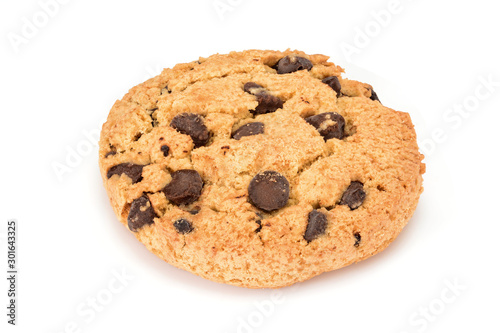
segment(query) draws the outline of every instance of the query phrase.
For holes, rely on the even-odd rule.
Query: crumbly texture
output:
[[[365,259],[383,250],[394,240],[412,216],[422,190],[422,175],[425,171],[412,122],[408,113],[395,111],[374,100],[370,85],[342,78],[343,69],[328,61],[329,57],[288,50],[284,52],[250,50],[201,58],[197,61],[178,65],[133,88],[114,105],[101,132],[99,162],[104,184],[117,217],[126,227],[131,208],[142,215],[134,216],[134,221],[145,216],[155,216],[151,223],[138,226],[134,234],[152,252],[170,264],[214,281],[252,288],[277,288],[293,284]],[[284,207],[270,211],[259,209],[249,200],[249,185],[256,175],[268,169],[279,173],[289,181],[289,197]],[[201,177],[203,184],[200,196],[186,204],[175,204],[166,197],[164,189],[172,180],[172,174],[180,170],[196,170]],[[174,117],[184,113],[198,114],[209,132],[209,141],[196,149],[192,137],[170,126]],[[320,131],[304,119],[327,112],[339,113],[345,120],[344,137],[325,140]],[[359,207],[352,209],[340,201],[352,182],[360,182],[366,196]],[[296,57],[309,60],[313,67],[278,75],[276,64],[287,55],[292,63]],[[252,111],[258,109],[261,100],[255,96],[263,89],[283,102],[282,108],[261,114]],[[264,124],[252,135],[232,139],[232,133],[251,121]],[[125,162],[144,167],[127,173],[108,170]],[[340,94],[321,80],[334,76],[338,78],[341,88]],[[244,87],[249,81],[264,87],[245,91]],[[305,235],[310,218],[311,226]]]

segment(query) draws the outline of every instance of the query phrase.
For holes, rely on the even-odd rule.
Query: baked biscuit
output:
[[[104,184],[117,217],[152,252],[170,264],[214,281],[252,288],[274,288],[286,286],[365,259],[383,250],[394,240],[412,216],[422,190],[422,175],[425,171],[410,115],[383,106],[370,85],[342,78],[343,69],[327,61],[329,57],[288,50],[284,52],[250,50],[205,58],[190,63],[180,64],[133,88],[113,106],[101,133],[99,162]]]

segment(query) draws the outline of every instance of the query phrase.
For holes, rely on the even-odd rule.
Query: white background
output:
[[[1,263],[0,304],[1,332],[18,332],[322,332],[500,332],[498,241],[500,233],[498,174],[500,85],[499,8],[493,0],[459,1],[401,0],[395,11],[390,0],[320,1],[221,0],[231,8],[219,16],[213,0],[193,1],[142,0],[132,1],[62,0],[46,23],[40,2],[5,0],[0,3],[1,185]],[[425,191],[412,221],[388,250],[364,262],[312,279],[293,288],[280,289],[272,298],[272,290],[250,290],[217,284],[169,266],[147,251],[118,221],[112,212],[97,168],[97,148],[85,134],[96,135],[112,104],[136,84],[168,67],[203,56],[253,48],[282,50],[289,48],[330,55],[333,61],[347,69],[345,76],[373,84],[383,104],[412,114],[426,160]],[[18,326],[7,325],[6,242],[6,223],[13,218],[18,220]],[[79,150],[79,157],[59,179],[53,165],[67,164],[72,152]],[[372,14],[390,9],[394,12],[380,25]],[[134,279],[120,284],[113,276],[123,271]],[[95,296],[105,303],[97,312],[88,305]],[[35,21],[40,27],[31,32],[22,27]],[[357,49],[351,56],[343,50],[348,44]],[[369,29],[369,38],[363,40],[358,31]],[[10,41],[14,38],[26,38],[16,46]],[[491,87],[481,82],[488,79],[497,82]],[[459,290],[449,290],[449,284],[459,284]],[[465,109],[461,114],[453,110],[455,106]]]

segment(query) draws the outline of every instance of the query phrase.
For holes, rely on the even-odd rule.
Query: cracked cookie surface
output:
[[[288,50],[284,52],[250,50],[202,58],[195,62],[180,64],[133,88],[114,105],[101,132],[99,162],[104,184],[117,217],[152,252],[170,264],[214,281],[252,288],[274,288],[286,286],[367,258],[383,250],[401,231],[413,214],[422,190],[422,175],[425,171],[412,122],[407,113],[395,111],[381,104],[371,85],[342,78],[343,69],[327,61],[329,57]]]

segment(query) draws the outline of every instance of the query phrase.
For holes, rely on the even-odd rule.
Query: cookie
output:
[[[383,105],[371,85],[343,78],[343,69],[328,61],[329,57],[288,50],[284,52],[251,50],[204,58],[163,70],[161,74],[133,88],[120,100],[115,103],[101,132],[99,163],[104,184],[117,217],[149,250],[170,264],[214,281],[251,288],[274,288],[287,286],[368,258],[383,250],[396,238],[413,214],[422,190],[422,175],[425,171],[412,122],[408,113],[395,111]]]

